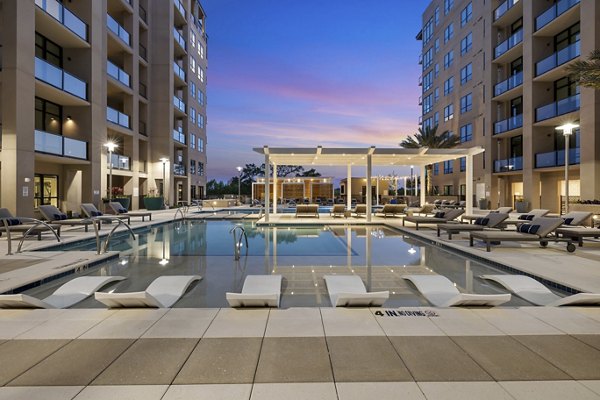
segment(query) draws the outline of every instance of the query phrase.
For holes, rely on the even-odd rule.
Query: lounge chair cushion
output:
[[[517,218],[520,220],[529,220],[529,221],[533,220],[534,216],[535,215],[533,215],[523,214],[525,215],[521,215]]]
[[[567,225],[571,225],[572,221],[573,223],[574,218],[564,218],[564,224]]]
[[[445,214],[445,212],[437,212],[434,214],[434,218],[443,218]]]
[[[22,223],[19,219],[15,218],[9,218],[6,220],[8,225],[11,226],[21,225]]]
[[[54,220],[65,220],[67,219],[67,215],[65,214],[59,213],[52,215],[54,216]]]
[[[517,231],[523,233],[536,234],[540,227],[540,225],[527,224],[523,224],[517,227]]]
[[[98,216],[102,216],[103,214],[103,213],[99,211],[95,211],[94,210],[90,211],[91,216],[93,217]]]
[[[126,209],[122,207],[118,209],[118,212],[122,214],[123,213],[127,213],[127,209]]]
[[[481,218],[477,218],[474,223],[475,225],[479,225],[484,226],[488,224],[489,222],[489,218],[483,217],[479,217]]]

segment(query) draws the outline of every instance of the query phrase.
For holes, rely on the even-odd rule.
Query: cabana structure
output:
[[[277,193],[270,194],[271,187],[275,192],[278,186],[276,174],[271,178],[271,167],[275,172],[278,165],[329,166],[346,166],[348,182],[352,181],[352,167],[366,167],[366,180],[371,182],[373,166],[416,166],[420,168],[421,182],[425,182],[425,165],[466,157],[466,214],[472,213],[473,184],[473,157],[485,151],[482,147],[443,149],[435,149],[423,148],[415,149],[393,148],[377,148],[373,146],[365,148],[325,148],[321,146],[314,148],[272,148],[268,146],[252,149],[265,157],[265,222],[269,222],[269,217],[271,213],[270,204],[271,198],[278,198]],[[366,221],[371,223],[372,213],[372,187],[367,184],[367,210]],[[420,202],[425,205],[425,191],[421,191]],[[348,209],[352,205],[348,196],[347,202]],[[273,207],[272,213],[277,214],[277,208]]]

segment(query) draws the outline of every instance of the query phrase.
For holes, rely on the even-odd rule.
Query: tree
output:
[[[600,89],[600,50],[593,50],[590,54],[587,60],[576,61],[570,65],[567,69],[573,79],[577,81],[581,87],[582,86],[592,88],[598,90]]]
[[[425,147],[433,149],[446,149],[455,147],[460,144],[460,138],[455,135],[450,135],[446,133],[439,135],[437,133],[437,125],[432,128],[427,126],[424,130],[419,128],[417,133],[404,139],[399,145],[404,148],[423,148]],[[426,165],[426,176],[427,192],[425,193],[431,194],[431,190],[432,184],[430,179],[433,165]]]
[[[299,177],[320,177],[321,175],[320,173],[313,168],[310,169],[303,172],[299,174],[297,172],[296,176]]]

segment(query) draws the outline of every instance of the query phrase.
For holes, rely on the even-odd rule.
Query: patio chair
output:
[[[145,291],[138,292],[118,293],[113,292],[111,293],[98,292],[94,293],[95,299],[104,304],[110,308],[138,308],[142,307],[161,308],[169,308],[181,298],[191,284],[202,279],[200,275],[191,275],[187,276],[161,276],[155,279],[148,287]]]
[[[83,219],[68,219],[67,215],[63,213],[56,207],[52,205],[40,205],[38,209],[45,220],[49,221],[53,224],[61,225],[76,226],[84,226],[85,232],[88,232],[88,227],[95,222],[87,218]],[[99,220],[97,224],[99,230],[101,228],[101,224]]]
[[[449,279],[441,275],[403,275],[402,278],[412,283],[428,302],[437,307],[470,306],[498,306],[511,300],[511,294],[473,294],[461,293]]]
[[[560,238],[555,236],[551,236],[564,221],[560,218],[538,217],[527,223],[522,223],[517,229],[517,231],[483,231],[470,233],[470,246],[473,247],[475,239],[483,241],[486,245],[486,252],[491,251],[491,244],[504,241],[527,242],[539,242],[540,246],[546,247],[549,241],[553,241],[557,242],[562,241],[568,243],[566,248],[568,252],[574,252],[576,248],[571,238]]]
[[[127,279],[122,276],[85,276],[73,279],[59,287],[53,294],[41,300],[25,294],[18,294],[0,295],[0,308],[41,308],[45,309],[60,308],[67,308],[82,301],[98,290],[107,285],[116,281]]]
[[[0,208],[0,237],[2,233],[8,231],[26,234],[29,230],[29,234],[37,236],[37,240],[41,240],[41,234],[54,231],[56,235],[60,237],[61,226],[56,224],[48,224],[48,226],[42,225],[35,226],[35,219],[13,216],[12,213],[6,208]]]
[[[355,217],[359,217],[366,216],[367,211],[367,207],[366,204],[357,204],[354,210]]]
[[[361,278],[357,275],[323,275],[325,280],[331,303],[333,307],[359,306],[363,307],[376,306],[382,306],[389,297],[389,291],[367,292]]]
[[[94,204],[90,203],[82,203],[81,205],[81,209],[86,217],[91,218],[103,216],[104,214],[97,209]],[[111,217],[117,218],[123,220],[127,220],[128,223],[130,223],[130,217],[126,215],[111,215]]]
[[[500,228],[504,227],[503,222],[508,218],[508,214],[504,213],[491,213],[487,215],[480,217],[472,224],[466,224],[446,223],[437,225],[437,236],[440,237],[441,231],[446,231],[448,234],[448,240],[452,240],[452,235],[458,233],[463,232],[482,231],[488,229]]]
[[[107,210],[110,214],[115,215],[125,216],[132,217],[141,217],[143,222],[145,221],[145,217],[149,217],[150,222],[152,219],[152,212],[130,212],[126,209],[118,202],[109,202]]]
[[[332,210],[331,208],[330,216],[334,218],[337,217],[344,217],[345,211],[345,205],[341,204],[335,204],[337,205],[333,205]]]
[[[399,215],[405,215],[405,213],[404,212],[408,205],[404,204],[386,204],[383,208],[378,214],[382,214],[385,219],[389,216],[395,217]]]
[[[483,216],[483,214],[476,215],[474,214],[467,215],[465,214],[461,216],[461,220],[462,222],[466,221],[471,222]],[[488,211],[488,213],[504,213],[509,214],[513,211],[512,207],[500,207],[496,209]]]
[[[569,238],[577,240],[579,248],[583,246],[583,239],[587,237],[600,238],[600,229],[596,228],[576,227],[571,227],[563,225],[556,229],[556,235],[559,237]]]
[[[296,211],[295,216],[296,218],[303,217],[314,217],[319,218],[319,205],[317,204],[298,204],[296,207]]]
[[[226,298],[231,307],[279,307],[281,293],[282,275],[247,275],[241,293],[236,293],[226,292]]]
[[[411,207],[409,206],[405,211],[407,215],[412,216],[416,215],[427,216],[432,215],[436,212],[436,208],[437,208],[435,204],[425,204],[424,206],[420,207]]]
[[[402,225],[405,226],[406,221],[414,223],[418,231],[420,225],[429,224],[449,223],[449,222],[454,220],[462,214],[464,213],[464,209],[454,209],[446,209],[436,212],[433,217],[421,216],[408,216],[404,217],[402,221]]]
[[[571,211],[565,214],[560,217],[565,221],[562,227],[574,227],[586,225],[591,226],[591,218],[593,214],[592,212],[582,211]]]
[[[600,305],[600,294],[596,293],[580,293],[564,297],[560,297],[548,289],[545,285],[530,277],[522,275],[482,275],[481,278],[495,282],[518,296],[535,305],[548,306],[571,306],[594,305]]]
[[[550,211],[546,209],[534,209],[529,212],[520,215],[515,219],[506,219],[505,224],[509,225],[513,225],[517,226],[524,223],[527,223],[535,218],[542,217],[546,216]]]

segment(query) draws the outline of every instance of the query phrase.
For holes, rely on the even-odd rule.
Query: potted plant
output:
[[[143,199],[144,205],[147,210],[159,210],[163,208],[164,199],[163,199],[154,189],[149,191],[149,193],[145,195]]]
[[[485,198],[480,198],[478,202],[479,209],[482,210],[487,210],[488,208],[488,200]]]
[[[529,202],[527,201],[523,198],[522,198],[519,200],[515,201],[515,206],[516,212],[521,213],[525,213],[529,211]]]
[[[111,193],[112,201],[117,202],[121,204],[123,208],[129,210],[130,205],[131,201],[130,197],[124,194],[124,189],[120,187],[112,187],[111,189]]]

